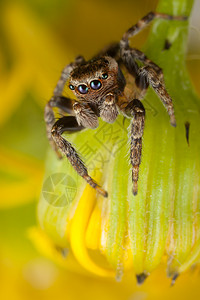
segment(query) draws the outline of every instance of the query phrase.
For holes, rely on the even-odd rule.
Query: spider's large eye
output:
[[[85,85],[83,84],[78,86],[78,90],[81,94],[85,94],[88,93],[88,87]]]
[[[96,90],[101,88],[102,85],[100,81],[98,80],[94,80],[92,81],[91,81],[90,85],[92,89]]]

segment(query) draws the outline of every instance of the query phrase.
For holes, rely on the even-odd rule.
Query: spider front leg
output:
[[[134,99],[129,103],[125,109],[125,112],[127,115],[132,117],[131,128],[131,140],[130,157],[132,168],[132,179],[133,187],[132,189],[133,195],[137,195],[138,190],[139,168],[141,162],[142,144],[142,138],[144,129],[145,115],[145,110],[140,100]]]
[[[44,114],[44,118],[46,125],[46,131],[49,142],[52,148],[56,153],[58,157],[58,158],[62,158],[57,146],[52,138],[51,130],[55,122],[55,117],[53,109],[54,107],[59,108],[67,113],[72,114],[73,114],[73,100],[70,99],[62,96],[53,96],[46,105],[45,108]]]
[[[78,131],[79,130],[83,129],[83,127],[79,125],[75,117],[71,116],[68,116],[61,118],[54,124],[52,129],[51,132],[53,139],[57,146],[68,159],[71,164],[78,174],[85,179],[88,184],[103,196],[106,197],[108,196],[107,192],[100,187],[88,174],[87,168],[86,167],[82,161],[78,154],[71,144],[66,139],[62,137],[62,134],[67,131],[72,131],[74,127],[76,127]]]
[[[78,65],[83,62],[84,62],[84,58],[82,56],[78,56],[75,60],[75,62],[71,63],[66,66],[62,72],[55,89],[54,90],[54,95],[48,102],[45,107],[44,117],[46,125],[46,130],[48,139],[51,146],[56,153],[59,158],[63,157],[59,154],[58,147],[57,147],[53,139],[52,140],[51,129],[55,122],[55,115],[53,109],[55,107],[57,107],[68,113],[73,114],[73,102],[71,99],[63,97],[62,94],[65,84],[69,77],[72,70]]]
[[[45,107],[45,110],[44,119],[45,117],[47,136],[48,138],[53,150],[55,151],[59,159],[63,157],[59,151],[59,147],[58,146],[52,137],[52,129],[55,123],[55,118],[53,110],[54,106],[55,107],[59,108],[68,113],[72,113],[73,111],[73,102],[71,99],[57,96],[58,97],[52,97]],[[69,117],[65,117],[62,119],[66,121],[64,122],[65,128],[65,130],[69,132],[74,132],[79,131],[83,129],[83,127],[78,125],[76,118],[72,116],[67,116]]]

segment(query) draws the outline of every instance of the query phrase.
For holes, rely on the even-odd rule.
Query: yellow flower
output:
[[[58,162],[53,152],[49,152],[46,162],[45,178],[38,210],[38,215],[42,230],[36,226],[35,214],[36,204],[42,184],[45,152],[47,144],[43,119],[43,108],[50,96],[63,66],[74,58],[74,50],[70,45],[75,45],[76,50],[91,56],[102,46],[114,39],[118,39],[125,29],[151,10],[156,10],[153,1],[127,1],[126,5],[116,1],[114,7],[110,2],[78,1],[59,1],[37,2],[29,0],[25,4],[13,2],[3,1],[1,7],[0,87],[1,109],[0,128],[1,132],[0,151],[0,177],[1,181],[0,218],[0,293],[2,299],[76,299],[139,299],[200,298],[198,268],[193,268],[193,274],[183,272],[194,263],[199,262],[199,158],[196,159],[199,149],[198,135],[199,109],[199,100],[194,94],[190,86],[186,84],[184,92],[178,86],[188,78],[179,77],[173,83],[167,54],[162,49],[161,42],[151,39],[147,50],[148,55],[163,67],[169,91],[173,98],[178,112],[179,99],[187,99],[186,107],[182,109],[178,119],[190,122],[190,146],[186,145],[185,128],[183,123],[174,130],[170,127],[166,113],[156,97],[150,90],[144,102],[147,113],[142,164],[140,174],[140,195],[125,198],[124,188],[132,186],[129,177],[127,130],[128,123],[123,124],[121,119],[113,126],[107,127],[106,136],[102,122],[97,137],[93,131],[70,137],[71,141],[78,147],[96,180],[108,189],[110,197],[106,200],[100,197],[77,176],[66,160]],[[62,202],[52,203],[54,199],[48,195],[44,198],[45,187],[50,187],[48,179],[61,174],[68,182],[67,195]],[[183,273],[173,289],[169,288],[171,280],[166,278],[165,273],[167,256],[171,258],[172,274]],[[88,157],[88,147],[80,140],[86,137],[94,149],[97,142],[99,151],[103,156],[103,167],[101,157]],[[168,202],[167,193],[163,199],[162,191],[156,187],[164,185],[172,187],[169,192],[173,194],[173,188],[178,192],[173,201]],[[152,273],[141,288],[136,285],[135,274]],[[96,21],[108,29],[103,37],[96,36],[97,26],[92,26]],[[172,47],[170,57],[180,58],[184,63],[184,58],[177,47]],[[191,68],[191,74],[198,85],[198,60]],[[115,171],[119,168],[125,174],[121,186],[115,186],[121,175]],[[175,172],[172,165],[167,164],[175,154],[178,167]],[[113,155],[104,146],[111,148],[114,142],[120,149]],[[158,138],[167,144],[168,152],[156,142]],[[80,29],[84,25],[91,36],[80,34]],[[57,191],[62,196],[66,188],[57,186]],[[170,27],[169,37],[173,40],[175,31]],[[162,164],[150,162],[149,154]],[[123,273],[122,282],[115,282],[115,276],[119,280]],[[183,1],[182,9],[187,7],[187,2]],[[177,1],[173,1],[175,10],[178,6]],[[87,42],[94,38],[97,44]],[[124,155],[128,155],[124,161],[120,160]],[[143,8],[138,14],[138,5]],[[29,236],[38,251],[35,251]],[[155,51],[162,52],[162,58]],[[115,138],[110,142],[109,135]],[[150,142],[155,139],[155,146]],[[175,204],[173,213],[173,207],[168,205]],[[181,181],[182,186],[177,190]],[[183,197],[176,197],[180,193]],[[92,137],[95,143],[91,143]]]

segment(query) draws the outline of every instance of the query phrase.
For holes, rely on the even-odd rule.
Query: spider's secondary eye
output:
[[[70,84],[69,87],[72,91],[73,90],[75,89],[73,85]]]
[[[91,88],[95,90],[100,89],[102,85],[100,81],[98,80],[93,80],[90,84]]]
[[[103,73],[105,74],[102,74],[102,79],[107,79],[108,78],[108,74],[107,73]]]
[[[88,93],[88,87],[85,85],[79,85],[78,87],[78,91],[82,94],[84,94]]]

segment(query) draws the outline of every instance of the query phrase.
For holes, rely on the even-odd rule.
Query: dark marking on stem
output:
[[[186,139],[189,147],[189,137],[190,123],[189,122],[185,122],[185,129]]]
[[[163,50],[164,51],[165,50],[169,50],[171,48],[172,44],[168,39],[165,40],[165,44]]]
[[[124,115],[123,120],[123,126],[125,126],[126,117]]]

